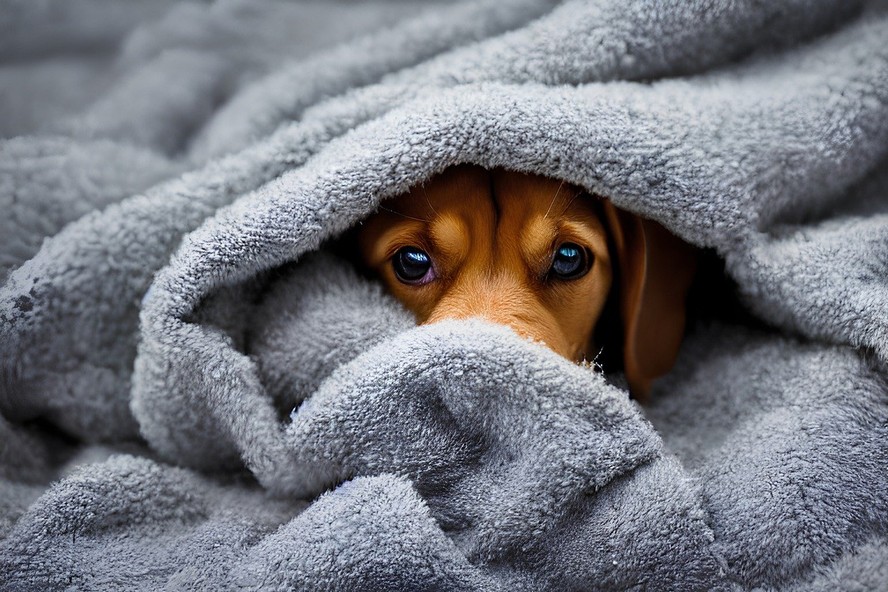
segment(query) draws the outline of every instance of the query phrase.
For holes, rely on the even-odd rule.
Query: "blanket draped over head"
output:
[[[856,0],[498,0],[466,2],[221,0],[214,3],[52,1],[10,3],[0,20],[0,283],[0,589],[5,590],[782,590],[888,590],[888,5]],[[717,255],[745,314],[692,320],[675,368],[657,383],[645,408],[630,399],[619,377],[572,363],[502,327],[471,320],[418,327],[399,305],[325,245],[392,198],[458,162],[537,173],[579,185]]]

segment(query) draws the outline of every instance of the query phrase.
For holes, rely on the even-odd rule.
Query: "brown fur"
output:
[[[358,230],[358,245],[364,264],[380,276],[391,293],[416,315],[418,323],[475,317],[506,325],[521,335],[541,342],[575,362],[594,358],[600,345],[595,342],[595,328],[614,290],[620,291],[620,313],[625,330],[624,364],[633,393],[644,395],[652,379],[670,369],[684,328],[684,298],[694,271],[688,248],[657,225],[616,210],[609,202],[590,196],[577,187],[545,177],[464,165],[450,168],[426,184],[387,202]],[[404,246],[416,246],[430,255],[436,278],[423,285],[405,284],[396,277],[391,258]],[[549,269],[558,246],[567,242],[578,244],[591,253],[591,266],[584,276],[570,280],[553,279]],[[663,298],[652,292],[654,282],[665,293]]]

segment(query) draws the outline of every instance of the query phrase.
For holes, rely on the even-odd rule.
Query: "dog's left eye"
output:
[[[409,246],[401,248],[397,251],[392,259],[392,263],[395,274],[401,282],[409,284],[424,284],[433,279],[431,258],[426,252],[416,247]]]
[[[555,253],[550,269],[550,275],[562,280],[571,280],[580,278],[588,272],[589,268],[589,256],[587,250],[577,244],[571,243],[563,243],[558,248]]]

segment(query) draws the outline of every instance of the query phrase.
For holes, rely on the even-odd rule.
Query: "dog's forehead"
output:
[[[535,216],[553,217],[588,210],[590,206],[584,200],[574,201],[583,191],[574,185],[552,178],[501,169],[488,170],[474,165],[459,165],[448,169],[425,183],[414,187],[407,193],[389,201],[386,205],[398,213],[424,219],[429,219],[445,210],[451,213],[476,214],[478,208],[489,204],[499,213],[511,212],[516,216],[525,218]]]
[[[463,210],[470,211],[492,199],[490,176],[489,172],[479,167],[469,166],[459,166],[447,170],[427,183],[412,189],[410,193],[410,207],[415,211],[424,211],[434,215],[444,209],[455,211]]]
[[[491,170],[492,192],[495,199],[517,210],[551,215],[563,210],[580,191],[577,187],[559,180],[547,177],[502,170]]]

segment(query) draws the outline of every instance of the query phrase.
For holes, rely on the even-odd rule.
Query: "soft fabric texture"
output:
[[[888,589],[888,46],[888,6],[882,1],[624,0],[502,0],[464,3],[219,1],[213,4],[126,2],[109,11],[104,0],[14,2],[4,13],[2,40],[0,142],[0,366],[0,590],[52,590],[848,590]],[[502,327],[475,320],[416,327],[408,314],[330,245],[387,199],[459,162],[506,168],[561,178],[661,224],[720,259],[742,312],[715,301],[695,309],[675,369],[656,383],[646,408],[630,400],[621,377],[570,362]]]

